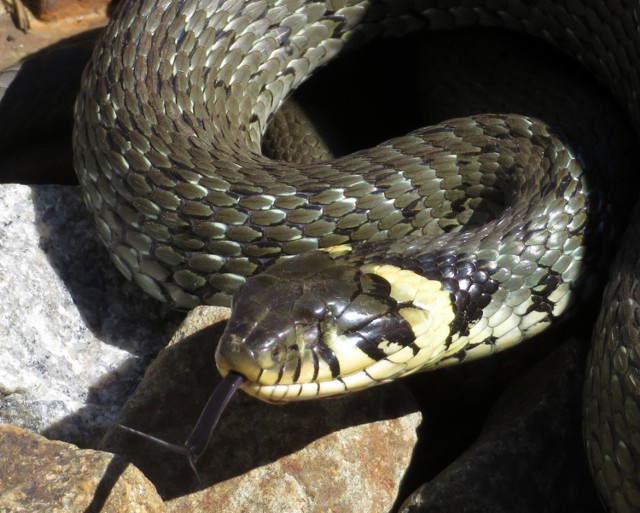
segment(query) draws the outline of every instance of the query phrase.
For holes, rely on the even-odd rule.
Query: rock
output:
[[[118,456],[91,450],[83,450],[69,444],[49,440],[15,426],[0,424],[0,511],[15,513],[32,513],[38,511],[45,511],[53,513],[97,512],[106,513],[166,513],[166,508],[152,485],[139,470]]]
[[[587,469],[581,433],[581,395],[584,373],[585,341],[574,339],[564,344],[509,387],[493,408],[477,441],[453,463],[436,477],[421,487],[407,499],[400,510],[403,513],[427,512],[431,513],[458,512],[526,513],[575,511],[598,513],[602,511]]]
[[[401,481],[411,458],[421,417],[411,396],[402,384],[398,383],[337,399],[294,403],[281,406],[267,404],[240,392],[231,401],[214,434],[209,448],[197,462],[201,483],[196,479],[184,456],[173,454],[162,447],[117,428],[110,431],[101,445],[103,449],[123,454],[139,467],[155,485],[171,512],[194,511],[363,512],[387,512],[392,508]],[[119,422],[176,444],[182,444],[189,434],[218,379],[214,361],[215,344],[223,328],[222,324],[208,326],[222,314],[220,309],[201,307],[192,312],[176,337],[151,365],[143,381],[122,410]]]
[[[0,422],[16,424],[49,437],[72,442],[85,447],[94,445],[117,415],[120,408],[140,378],[149,360],[166,341],[181,317],[145,295],[133,284],[121,277],[94,235],[94,229],[77,187],[2,185],[0,189],[0,287],[0,384]]]

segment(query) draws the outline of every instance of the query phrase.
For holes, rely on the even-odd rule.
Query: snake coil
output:
[[[577,287],[584,281],[585,245],[590,216],[602,215],[597,191],[590,190],[575,156],[547,126],[537,120],[515,115],[484,115],[448,121],[328,162],[293,165],[269,159],[259,152],[268,121],[294,88],[340,52],[375,37],[425,26],[435,29],[478,25],[509,28],[542,37],[576,57],[624,104],[637,128],[640,121],[638,103],[639,3],[632,1],[535,2],[524,0],[417,1],[201,0],[125,0],[98,44],[83,79],[74,128],[75,166],[100,236],[119,269],[152,296],[184,309],[200,304],[228,304],[235,292],[234,312],[215,356],[221,373],[241,373],[244,391],[271,401],[304,399],[356,390],[421,370],[490,354],[540,332],[573,304]],[[638,418],[636,373],[637,321],[633,279],[618,271],[608,294],[634,322],[627,330],[629,345],[618,347],[619,334],[603,319],[598,330],[611,338],[599,345],[590,373],[587,439],[601,492],[607,503],[636,505],[638,449],[630,438],[619,438],[615,450],[606,408],[615,409],[616,437]],[[623,253],[623,264],[638,260],[635,248]],[[608,375],[612,368],[623,372],[622,379]],[[616,384],[615,394],[606,392],[607,381]]]

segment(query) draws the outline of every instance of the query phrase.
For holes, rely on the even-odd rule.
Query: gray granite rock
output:
[[[166,343],[181,317],[140,292],[138,287],[121,277],[94,236],[94,230],[77,187],[2,185],[0,191],[0,422],[16,424],[52,438],[70,441],[82,446],[92,446],[116,416],[123,403],[140,378],[151,357]]]
[[[200,482],[195,477],[184,456],[172,453],[160,446],[117,428],[111,430],[101,445],[102,449],[122,454],[136,464],[155,485],[171,512],[211,511],[320,512],[386,512],[391,510],[413,453],[421,417],[410,393],[400,382],[332,400],[311,401],[280,405],[267,404],[240,392],[231,400],[213,435],[210,447],[197,462]],[[214,322],[224,317],[224,310],[210,307],[200,307],[191,312],[170,344],[150,366],[143,381],[122,411],[119,422],[180,445],[186,439],[210,393],[219,379],[214,363],[214,349],[224,324]]]

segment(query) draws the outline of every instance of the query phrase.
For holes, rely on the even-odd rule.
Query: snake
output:
[[[73,140],[75,169],[99,236],[119,270],[153,297],[185,310],[200,304],[233,305],[233,312],[216,350],[216,365],[224,378],[182,450],[193,461],[202,454],[228,395],[239,388],[258,398],[274,402],[312,399],[353,392],[419,372],[491,355],[534,336],[571,311],[592,278],[594,266],[587,240],[595,236],[596,246],[608,246],[609,218],[596,188],[591,188],[575,153],[550,126],[534,118],[512,114],[486,114],[448,120],[351,154],[319,162],[285,162],[262,155],[262,140],[268,124],[293,90],[333,58],[370,40],[425,28],[432,30],[479,26],[505,28],[543,38],[573,56],[610,90],[639,128],[640,4],[634,0],[534,2],[527,0],[124,0],[96,45],[77,99]],[[594,477],[605,505],[622,512],[639,507],[638,452],[638,327],[638,221],[620,253],[609,283],[595,335],[585,390],[585,438]]]

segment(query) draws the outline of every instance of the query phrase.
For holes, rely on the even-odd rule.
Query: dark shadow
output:
[[[103,475],[97,487],[93,498],[90,504],[85,509],[83,513],[100,513],[104,507],[108,498],[117,482],[123,474],[129,464],[125,458],[116,455],[111,460],[107,466]]]
[[[491,503],[499,504],[502,511],[530,511],[604,513],[587,465],[581,426],[582,414],[582,390],[585,368],[584,361],[591,332],[589,318],[586,314],[493,358],[479,361],[457,371],[459,379],[448,389],[451,395],[444,401],[438,393],[422,394],[421,409],[438,416],[426,416],[421,428],[413,461],[403,482],[395,510],[414,492],[421,497],[423,509],[415,506],[404,511],[440,511],[439,505],[451,505],[451,511],[492,512]],[[425,375],[410,379],[409,387],[413,390],[434,384],[433,377]],[[473,503],[469,488],[483,491]],[[570,362],[564,358],[572,352]]]
[[[25,184],[48,183],[71,184],[77,183],[72,163],[71,136],[74,103],[80,84],[81,74],[90,56],[100,29],[95,29],[63,40],[35,53],[21,64],[14,79],[6,90],[0,89],[0,183],[21,183]]]
[[[487,416],[495,416],[494,406],[507,392],[512,395],[511,388],[539,363],[555,354],[563,343],[573,337],[589,340],[591,333],[591,322],[598,307],[597,302],[591,302],[577,318],[564,322],[540,335],[494,356],[434,372],[414,375],[406,380],[406,384],[414,395],[424,416],[413,457],[400,489],[394,511],[398,509],[406,498],[426,482],[436,487],[442,473],[464,454],[477,449],[478,438],[497,437],[487,430]],[[570,417],[571,424],[564,432],[573,438],[562,441],[561,470],[548,468],[547,472],[557,472],[559,476],[555,485],[543,493],[562,498],[561,503],[572,506],[565,510],[555,503],[549,505],[549,511],[581,511],[597,513],[601,511],[599,503],[592,500],[597,496],[588,470],[581,433],[581,387],[584,365],[581,361],[576,367],[581,371],[574,381],[574,389],[565,391],[570,394],[571,411],[563,411],[561,416]],[[541,430],[539,436],[550,452],[557,451],[558,438],[555,433],[549,434]],[[503,469],[520,465],[516,460],[522,453],[506,454],[501,455],[500,464]],[[549,383],[540,383],[538,388],[530,388],[522,397],[523,404]],[[522,495],[533,494],[532,500],[540,500],[540,490],[522,489]],[[472,473],[459,470],[462,475],[473,477]],[[513,482],[514,490],[519,485]],[[478,474],[478,479],[486,478]]]
[[[418,83],[419,42],[423,35],[415,34],[400,38],[391,38],[373,41],[365,47],[351,51],[331,63],[328,67],[320,69],[297,89],[293,95],[299,105],[308,115],[334,156],[338,157],[368,148],[426,125],[420,110]]]

